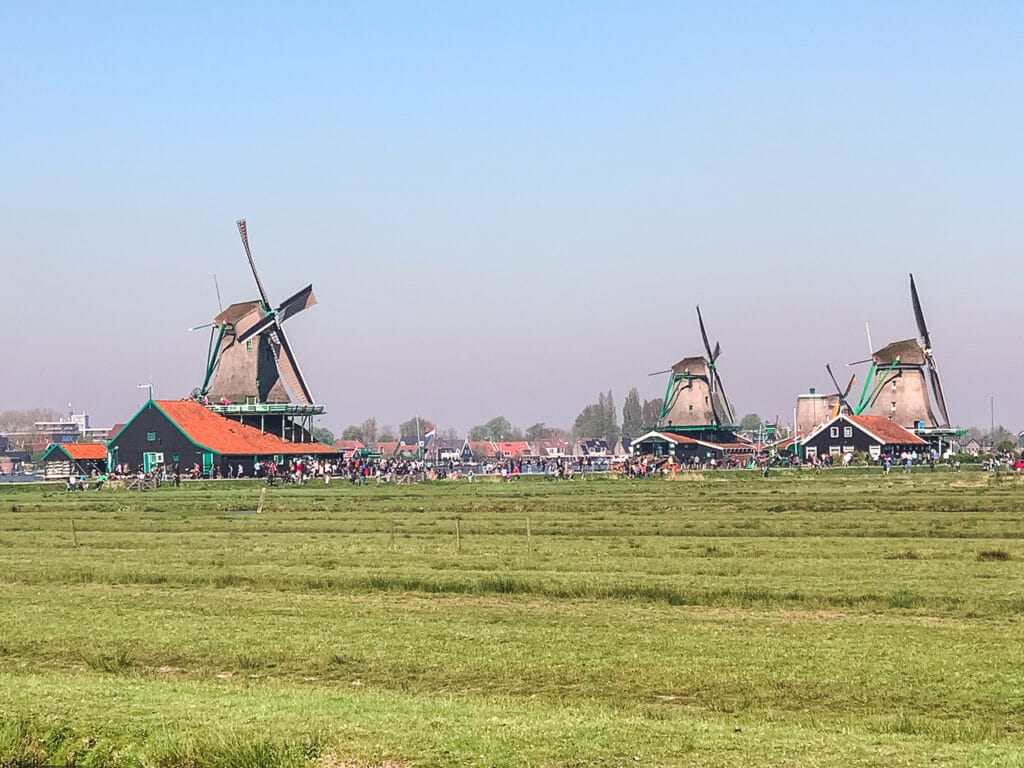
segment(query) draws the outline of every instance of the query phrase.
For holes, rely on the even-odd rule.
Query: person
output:
[[[236,477],[238,478],[242,478],[244,476],[243,467],[241,463],[239,463],[237,469]]]
[[[95,490],[99,491],[103,487],[107,480],[107,474],[102,472],[96,479]]]

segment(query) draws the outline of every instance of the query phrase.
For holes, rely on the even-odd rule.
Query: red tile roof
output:
[[[386,441],[377,443],[377,451],[383,456],[389,456],[393,455],[397,452],[399,445],[399,441]]]
[[[347,440],[339,439],[334,441],[334,447],[341,451],[351,452],[353,451],[365,449],[365,445],[362,441],[356,440]]]
[[[912,432],[883,416],[862,416],[846,415],[845,418],[880,439],[886,444],[903,444],[927,445],[926,441]]]
[[[193,400],[153,401],[182,431],[192,442],[223,455],[276,455],[336,454],[336,449],[319,443],[295,443],[261,431],[217,414]]]
[[[98,443],[60,443],[59,446],[72,460],[105,460],[107,457],[107,449],[105,445]]]
[[[118,423],[113,426],[109,431],[106,438],[108,441],[113,439],[121,430],[125,426],[124,423]]]
[[[506,441],[496,443],[498,453],[512,457],[527,456],[531,454],[531,449],[527,441]]]

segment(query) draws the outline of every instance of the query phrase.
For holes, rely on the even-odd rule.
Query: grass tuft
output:
[[[1012,555],[1008,550],[1000,548],[979,551],[977,559],[980,561],[1009,561],[1012,559]]]
[[[921,556],[915,549],[907,549],[886,555],[886,559],[893,560],[907,560],[914,561],[922,559]]]
[[[127,650],[121,649],[113,654],[102,654],[86,656],[84,660],[87,666],[94,671],[111,674],[123,674],[134,671],[137,663]]]

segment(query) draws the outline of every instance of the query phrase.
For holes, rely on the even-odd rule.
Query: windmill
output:
[[[832,382],[836,389],[835,394],[830,398],[834,400],[831,417],[834,418],[844,407],[848,413],[854,411],[847,399],[856,381],[856,375],[852,375],[845,389],[841,388],[831,368],[830,364],[826,364],[826,369]]]
[[[255,265],[249,245],[245,219],[239,219],[237,225],[260,298],[231,304],[213,319],[204,384],[193,392],[193,396],[219,402],[258,404],[294,404],[307,406],[315,403],[312,394],[302,375],[282,326],[285,320],[314,305],[317,301],[310,284],[274,307],[267,295]]]
[[[950,423],[929,333],[912,273],[910,277],[911,298],[920,341],[914,338],[893,342],[872,353],[871,359],[849,364],[871,363],[860,399],[852,411],[856,415],[884,416],[907,428],[950,429]],[[933,398],[936,408],[931,407]],[[941,418],[936,418],[936,410]]]
[[[698,305],[697,315],[706,356],[686,357],[668,369],[650,375],[670,373],[658,424],[658,428],[694,428],[717,429],[730,427],[735,424],[735,419],[717,368],[717,361],[721,353],[721,345],[717,343],[711,347],[700,309]]]

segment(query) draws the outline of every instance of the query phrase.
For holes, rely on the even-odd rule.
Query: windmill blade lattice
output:
[[[236,222],[243,244],[246,254],[265,308],[269,310],[271,306],[269,299],[257,271],[250,249],[247,233],[247,226],[246,221],[243,217]]]
[[[941,426],[949,428],[950,423],[937,366],[932,350],[929,331],[927,327],[913,274],[910,275],[911,298],[918,330],[923,344],[926,363],[928,368],[934,396],[942,421]]]

